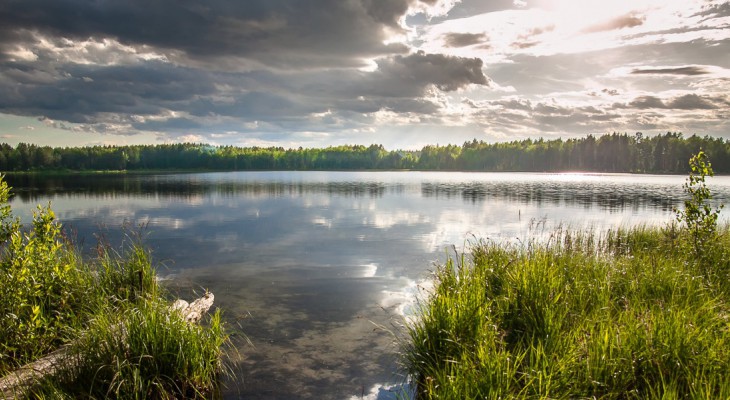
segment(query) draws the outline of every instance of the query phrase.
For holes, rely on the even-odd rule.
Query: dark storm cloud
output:
[[[161,63],[148,63],[136,66],[118,66],[102,68],[79,65],[70,65],[58,72],[52,84],[41,84],[31,81],[20,82],[0,80],[0,110],[21,115],[40,115],[55,119],[60,119],[70,122],[87,123],[96,121],[95,116],[104,113],[114,113],[142,115],[150,115],[158,113],[168,107],[188,101],[196,96],[209,95],[215,92],[215,86],[208,76],[189,69],[172,67]],[[29,71],[34,71],[32,67],[18,65],[17,68],[23,68]]]
[[[377,70],[369,72],[346,70],[304,73],[278,81],[283,85],[282,90],[301,94],[311,99],[306,103],[323,105],[325,110],[331,108],[367,113],[378,111],[382,109],[396,112],[425,114],[438,111],[438,107],[430,101],[421,98],[427,94],[428,89],[434,86],[445,92],[453,91],[472,85],[488,86],[490,82],[482,70],[483,64],[481,59],[432,54],[418,52],[413,54],[377,59]]]
[[[639,26],[645,22],[645,17],[632,14],[622,15],[608,21],[591,26],[583,30],[583,32],[588,33],[602,32],[607,31],[628,28]]]
[[[333,60],[339,59],[342,65],[353,65],[359,63],[361,58],[407,51],[403,45],[383,45],[386,38],[384,28],[399,30],[398,20],[405,14],[412,0],[393,0],[389,1],[359,0],[355,1],[325,0],[308,1],[260,0],[235,1],[215,0],[202,2],[195,0],[133,0],[113,2],[82,2],[70,0],[25,0],[5,2],[0,10],[0,41],[6,47],[30,31],[53,37],[61,37],[73,40],[84,40],[90,38],[112,38],[131,46],[145,45],[164,51],[180,51],[192,58],[241,57],[281,66],[296,64],[318,65],[322,56],[331,67]]]
[[[391,78],[395,77],[416,83],[430,83],[442,90],[453,91],[470,84],[487,85],[488,81],[482,70],[483,63],[480,58],[457,57],[440,54],[428,54],[421,51],[407,56],[396,56],[381,65],[381,72]]]
[[[633,69],[630,74],[639,75],[646,75],[650,74],[655,75],[681,75],[692,76],[708,74],[711,73],[706,68],[699,66],[682,66],[684,67],[662,68],[649,68],[651,67]]]
[[[444,42],[447,47],[465,47],[478,44],[485,44],[488,40],[487,36],[483,33],[449,33],[444,36]]]
[[[478,53],[488,60],[505,46],[498,34],[488,37],[472,26],[446,25],[427,34],[439,22],[493,12],[538,7],[539,3],[510,0],[244,0],[127,0],[0,0],[0,113],[47,118],[44,122],[62,129],[117,133],[162,132],[168,138],[186,135],[232,135],[225,141],[239,140],[235,132],[245,132],[248,138],[297,141],[296,136],[340,135],[383,129],[398,133],[405,124],[429,123],[440,127],[466,109],[464,120],[482,112],[485,132],[492,120],[496,126],[552,131],[603,127],[630,113],[641,114],[641,127],[659,120],[659,115],[719,115],[730,107],[727,97],[709,96],[728,84],[720,81],[726,68],[730,41],[717,39],[719,22],[686,27],[678,23],[676,34],[713,28],[715,33],[689,43],[666,39],[638,14],[627,14],[591,28],[596,32],[645,25],[635,31],[614,33],[635,45],[611,47],[590,52],[552,54],[542,48],[562,31],[545,19],[537,26],[525,25],[509,39],[521,51],[505,55],[505,61],[484,65],[481,59],[449,55],[438,52],[466,55],[468,50],[500,49]],[[730,14],[726,4],[706,8],[701,14],[709,19]],[[414,9],[433,6],[444,12],[453,5],[451,11],[435,16],[428,12],[412,15]],[[456,98],[472,95],[479,100],[465,100],[461,107],[455,105]],[[595,93],[587,108],[579,99],[587,93]],[[698,95],[669,96],[665,93],[693,93]],[[410,23],[408,32],[402,25],[405,16]]]
[[[372,121],[357,115],[385,110],[401,114],[415,114],[424,115],[438,113],[442,105],[421,98],[432,85],[444,91],[453,91],[471,84],[488,85],[489,79],[482,73],[482,60],[421,53],[378,59],[378,70],[370,72],[347,69],[324,71],[279,72],[263,70],[240,73],[219,72],[172,66],[163,62],[147,62],[135,65],[100,66],[69,64],[50,69],[46,80],[34,77],[45,72],[36,69],[33,63],[14,63],[14,70],[21,71],[26,78],[9,78],[8,68],[0,73],[0,110],[7,113],[30,116],[40,115],[55,120],[102,126],[109,123],[128,124],[132,129],[171,132],[218,129],[235,130],[235,120],[241,125],[247,122],[257,121],[290,131],[327,130],[343,126],[334,117],[347,118],[352,126]],[[329,112],[333,118],[311,121],[313,114]],[[184,116],[174,117],[172,111]]]
[[[469,58],[450,56],[439,54],[428,54],[421,51],[407,56],[397,56],[379,61],[378,64],[380,76],[379,83],[385,92],[417,94],[421,93],[426,85],[432,84],[444,91],[453,91],[471,84],[488,85],[489,81],[482,71],[483,61],[478,58]]]
[[[307,2],[278,0],[224,1],[161,0],[152,2],[133,0],[122,2],[81,2],[69,0],[31,0],[5,2],[0,8],[0,112],[28,116],[39,116],[55,121],[85,124],[110,132],[115,123],[133,129],[170,132],[230,128],[254,122],[293,131],[328,130],[330,126],[343,127],[342,117],[351,119],[355,125],[368,119],[361,115],[382,110],[422,115],[437,113],[444,106],[423,98],[431,87],[450,92],[471,84],[488,85],[481,60],[418,52],[408,55],[405,45],[383,45],[387,32],[402,31],[399,21],[412,4],[436,5],[440,0],[320,0]],[[367,58],[377,60],[377,70],[366,72],[351,68],[364,66]],[[330,116],[319,118],[316,126],[311,120],[322,113]],[[141,57],[150,53],[155,59]]]
[[[253,91],[235,95],[232,101],[217,102],[206,100],[194,101],[186,109],[192,110],[192,114],[203,117],[210,114],[267,121],[273,122],[279,119],[294,118],[299,118],[311,113],[326,111],[326,105],[315,102],[298,101],[297,99],[282,94],[258,91]]]

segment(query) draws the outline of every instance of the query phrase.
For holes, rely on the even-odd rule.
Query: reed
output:
[[[96,315],[89,328],[79,340],[75,342],[71,351],[72,357],[82,361],[65,370],[50,381],[37,387],[34,395],[41,398],[56,396],[59,392],[71,398],[163,399],[172,398],[209,398],[218,391],[219,375],[225,371],[222,361],[222,349],[226,341],[219,311],[210,316],[205,327],[186,322],[179,313],[171,310],[165,302],[146,301],[140,304],[125,303],[116,305],[112,310],[105,310]]]
[[[719,230],[702,258],[695,257],[691,233],[673,223],[664,228],[641,227],[613,230],[601,234],[563,230],[556,231],[549,240],[518,245],[479,241],[471,243],[470,256],[453,257],[434,272],[435,287],[428,297],[420,300],[419,317],[409,328],[409,340],[403,349],[404,363],[418,390],[419,399],[517,398],[649,398],[727,398],[730,391],[730,341],[728,320],[730,284],[727,279],[730,245],[728,227]]]

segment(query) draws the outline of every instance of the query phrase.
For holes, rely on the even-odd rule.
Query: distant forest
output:
[[[0,171],[99,170],[366,170],[397,170],[492,171],[558,172],[565,171],[656,173],[687,173],[689,157],[701,149],[707,153],[716,173],[730,173],[730,141],[718,138],[693,136],[684,139],[683,134],[670,132],[662,135],[645,136],[640,133],[633,135],[615,133],[596,137],[591,135],[584,138],[557,140],[530,139],[492,144],[475,140],[461,145],[427,146],[418,151],[388,151],[381,145],[353,145],[318,148],[297,149],[221,146],[188,143],[182,144],[77,147],[56,148],[20,143],[14,148],[7,144],[0,144]]]

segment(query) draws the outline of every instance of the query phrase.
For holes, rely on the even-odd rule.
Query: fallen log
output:
[[[47,376],[55,375],[69,360],[68,347],[64,346],[45,356],[35,361],[21,367],[0,379],[0,392],[4,400],[14,399],[23,395],[26,389],[30,387],[32,383],[37,381]]]
[[[62,366],[67,366],[74,361],[68,351],[69,346],[64,346],[37,360],[23,366],[5,376],[0,379],[0,400],[6,400],[15,399],[23,396],[26,390],[34,383],[48,376],[52,376],[59,372]],[[190,303],[180,299],[175,301],[170,307],[173,310],[179,311],[185,320],[190,323],[197,323],[209,310],[212,306],[214,301],[214,295],[207,291],[204,296]]]
[[[208,311],[212,307],[214,300],[214,295],[207,291],[204,296],[190,303],[180,299],[176,300],[171,307],[174,310],[179,310],[185,320],[190,323],[197,323]]]

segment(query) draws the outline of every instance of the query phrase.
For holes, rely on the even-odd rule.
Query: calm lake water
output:
[[[235,374],[223,396],[232,399],[390,399],[406,380],[398,370],[397,341],[402,335],[403,317],[412,313],[415,296],[428,281],[429,271],[455,250],[462,252],[467,242],[476,238],[512,241],[543,235],[561,224],[581,229],[665,223],[673,218],[672,208],[682,206],[684,177],[611,174],[548,174],[389,172],[234,172],[226,173],[8,178],[16,196],[12,201],[15,212],[27,222],[36,204],[50,202],[60,221],[89,253],[99,237],[116,246],[126,239],[122,226],[142,227],[142,234],[170,287],[188,298],[209,288],[233,330],[237,352],[230,352]],[[708,179],[719,203],[730,200],[730,176]],[[729,210],[724,209],[721,218],[727,220]]]

